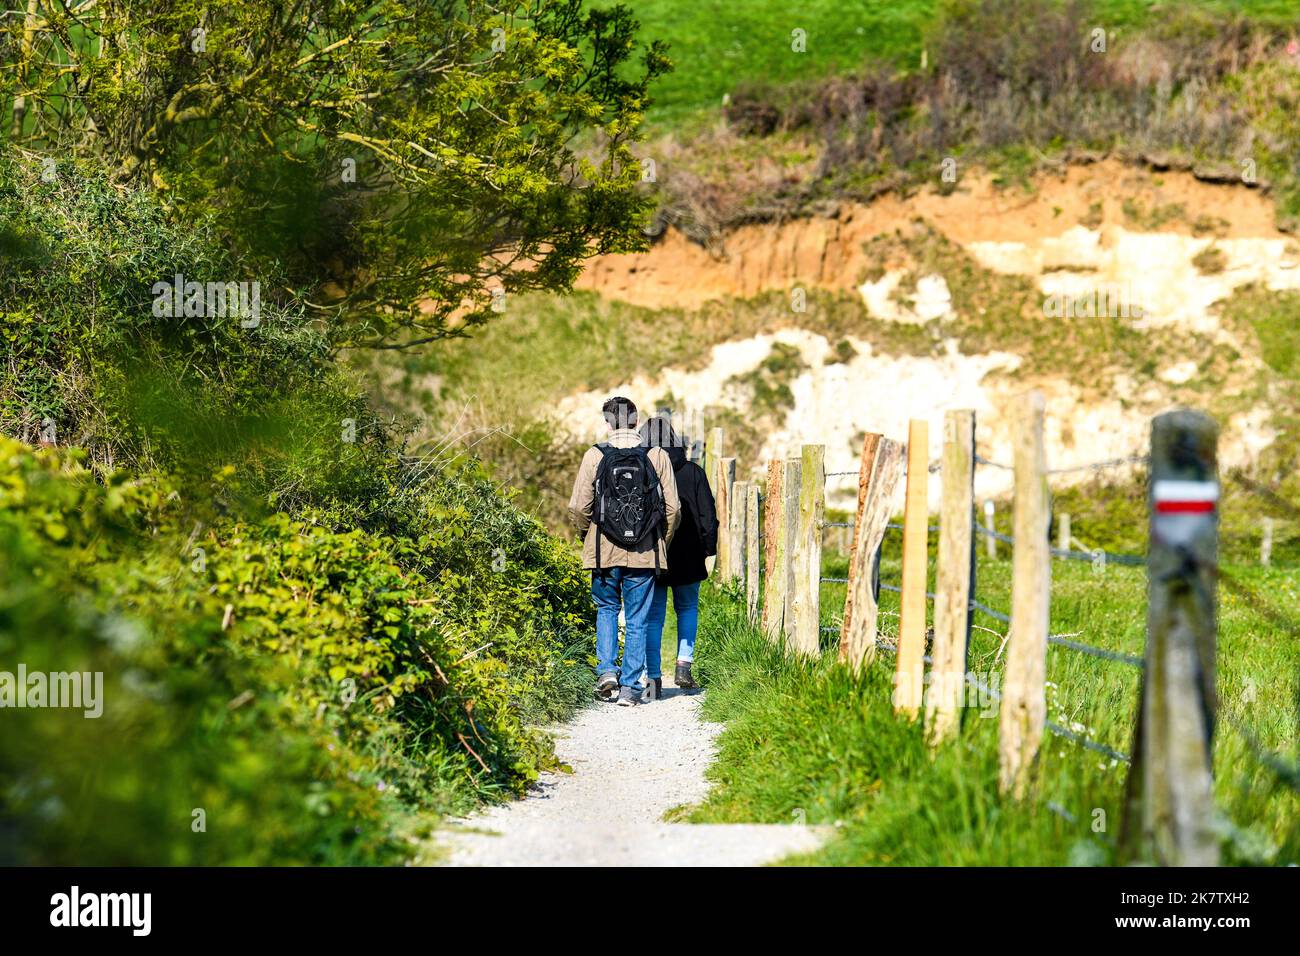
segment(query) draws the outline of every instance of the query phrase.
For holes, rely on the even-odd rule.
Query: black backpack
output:
[[[666,509],[659,478],[644,446],[620,448],[601,442],[596,447],[603,455],[597,467],[594,485],[593,522],[598,530],[595,546],[596,570],[601,571],[600,540],[602,534],[626,550],[634,550],[651,535],[655,535],[655,574],[660,572],[658,542],[664,531]]]

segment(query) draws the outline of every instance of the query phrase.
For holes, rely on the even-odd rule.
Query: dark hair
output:
[[[670,417],[662,415],[657,415],[652,417],[643,424],[640,430],[641,441],[643,445],[650,447],[681,447],[685,444],[672,428]]]
[[[615,396],[605,401],[602,407],[602,412],[605,420],[611,429],[630,428],[635,428],[637,423],[637,410],[635,405],[630,399],[620,396]]]

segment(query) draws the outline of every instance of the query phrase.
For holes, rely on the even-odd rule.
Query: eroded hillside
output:
[[[407,363],[406,383],[437,397],[445,413],[435,429],[466,433],[553,517],[566,494],[571,451],[599,434],[599,402],[613,392],[627,393],[645,408],[663,407],[727,428],[731,450],[754,469],[809,442],[825,443],[830,470],[853,468],[866,431],[904,438],[909,417],[936,420],[947,407],[976,408],[979,452],[992,459],[1009,459],[1009,415],[1017,396],[1033,386],[1048,396],[1048,449],[1052,466],[1127,456],[1144,449],[1150,417],[1178,402],[1208,408],[1223,423],[1222,464],[1256,478],[1285,480],[1291,453],[1285,436],[1297,402],[1288,333],[1300,294],[1300,246],[1276,227],[1273,203],[1260,189],[1204,182],[1191,175],[1105,160],[1041,175],[1022,188],[999,185],[990,174],[971,173],[946,193],[936,189],[827,206],[819,216],[739,226],[708,249],[669,227],[646,253],[594,259],[572,297],[531,298],[512,303],[503,320],[438,357],[433,374],[420,362]],[[1009,473],[982,468],[976,492],[993,498],[1009,492]],[[849,504],[851,481],[832,489],[832,503]]]

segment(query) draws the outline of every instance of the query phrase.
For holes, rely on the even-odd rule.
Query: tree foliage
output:
[[[0,104],[7,108],[1,126],[14,143],[43,157],[94,156],[123,184],[148,183],[165,194],[176,215],[196,219],[213,212],[250,270],[278,260],[286,271],[285,292],[305,297],[335,346],[408,344],[457,333],[488,318],[502,295],[532,289],[568,289],[587,255],[639,248],[648,202],[630,146],[638,131],[650,81],[669,67],[662,45],[651,44],[634,64],[636,22],[624,7],[585,11],[581,0],[252,0],[220,5],[201,0],[24,0],[19,9],[0,14]]]

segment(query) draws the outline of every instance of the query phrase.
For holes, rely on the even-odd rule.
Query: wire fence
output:
[[[1089,548],[1071,537],[1062,542],[1073,547],[1052,546],[1050,527],[1043,527],[1047,553],[1054,559],[1091,563],[1095,567],[1113,565],[1135,567],[1148,565],[1148,555]],[[1144,673],[1147,665],[1142,656],[1091,644],[1076,633],[1049,633],[1046,637],[1048,647]],[[1282,754],[1267,748],[1252,729],[1230,715],[1226,720],[1243,735],[1256,759],[1275,772],[1281,781],[1300,792],[1300,766]],[[1091,738],[1079,724],[1046,719],[1040,725],[1053,736],[1111,760],[1131,764],[1133,756],[1106,743]],[[1249,605],[1299,639],[1300,627],[1246,586],[1215,565],[1213,577],[1241,595]],[[1098,474],[1112,469],[1150,467],[1150,455],[1132,455],[1042,470],[1048,476]],[[979,613],[1009,630],[1011,615],[986,602],[976,593],[970,593],[967,608],[972,617]],[[991,538],[1014,549],[1017,539],[978,522],[972,509],[971,524],[972,536]],[[968,670],[964,681],[989,700],[1002,701],[1002,694]],[[1000,658],[1010,631],[985,627],[968,618],[967,642],[972,629],[983,630],[1001,640],[994,659]],[[873,590],[902,594],[902,586],[878,580],[878,571],[883,542],[876,552]],[[843,530],[856,542],[858,531],[856,520],[820,522],[820,528]],[[974,453],[973,460],[977,466],[1014,471],[1014,467]],[[885,640],[879,631],[870,641],[877,649],[890,654],[898,653],[897,643]],[[866,480],[858,470],[823,471],[824,478],[858,477],[860,485]],[[850,585],[850,577],[820,574],[814,579],[829,585]],[[843,633],[844,623],[818,625],[820,634]],[[1272,508],[1290,513],[1294,507],[1287,502],[1269,501]],[[1075,818],[1068,811],[1049,803],[1048,809],[1066,819]],[[905,531],[904,523],[886,522],[885,531]],[[940,525],[926,525],[926,536],[940,533]],[[941,462],[930,462],[928,472],[942,472]],[[926,604],[938,600],[935,592],[925,591]],[[765,536],[762,526],[755,536],[762,540]],[[888,615],[892,612],[882,609],[878,613]],[[768,496],[760,495],[760,506]],[[929,665],[930,655],[922,657]]]
[[[1073,639],[1075,635],[1049,634],[1047,640],[1049,645],[1097,659],[1143,670],[1145,661],[1134,655],[1097,646]],[[1142,566],[1148,561],[1145,556],[1107,551],[1103,549],[1089,551],[1048,546],[1051,557],[1105,565]],[[1114,760],[1131,762],[1130,755],[1048,719],[1043,726],[1054,735]],[[1095,473],[1132,465],[1150,465],[1150,456],[1134,454],[1126,456],[1047,470],[1048,475]],[[1010,616],[971,595],[967,610],[981,613],[1002,624],[1010,626]],[[983,535],[1014,547],[1014,536],[1001,533],[980,523],[972,513],[972,529],[975,534]],[[988,694],[993,700],[1001,700],[996,691],[984,685],[968,672],[965,679],[979,692]],[[1014,467],[974,454],[976,465],[1014,471]],[[820,576],[820,582],[830,584],[849,584],[847,577]],[[855,529],[855,522],[823,522],[823,527]],[[901,586],[879,582],[878,589],[901,594]],[[827,477],[858,475],[857,471],[826,472]],[[886,530],[903,531],[905,525],[889,521]],[[927,535],[940,532],[938,525],[927,525]],[[828,634],[841,629],[834,626],[824,626],[821,631]],[[941,464],[937,462],[928,466],[931,473],[941,470]],[[936,600],[936,593],[927,591],[924,596],[931,603]],[[1044,528],[1044,534],[1050,538],[1050,528]],[[992,631],[1005,641],[1006,635]]]

